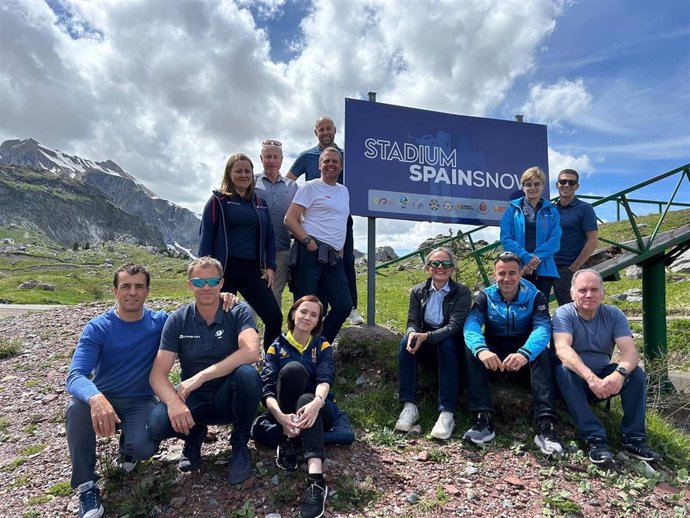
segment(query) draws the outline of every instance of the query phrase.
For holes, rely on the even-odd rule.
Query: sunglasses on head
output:
[[[523,187],[528,188],[536,187],[537,188],[542,186],[542,183],[540,182],[528,182],[523,184]]]
[[[435,268],[438,268],[442,266],[442,267],[447,269],[450,268],[454,267],[453,261],[449,260],[432,260],[427,263],[427,267],[428,266]]]
[[[206,279],[200,278],[195,278],[189,279],[192,285],[197,288],[202,288],[207,285],[212,288],[218,286],[221,280],[219,276]]]
[[[557,183],[563,186],[567,185],[572,186],[574,186],[578,184],[577,180],[565,179],[559,179]]]
[[[280,141],[271,139],[267,139],[262,142],[262,146],[267,146],[272,145],[280,147],[282,147],[282,143]]]

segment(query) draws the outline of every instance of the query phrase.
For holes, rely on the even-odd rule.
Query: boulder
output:
[[[669,268],[672,272],[679,273],[690,273],[690,248],[676,258]]]

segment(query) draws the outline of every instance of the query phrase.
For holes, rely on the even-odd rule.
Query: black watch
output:
[[[305,246],[309,244],[312,240],[312,237],[308,235],[303,238],[302,242]]]
[[[617,366],[615,370],[615,372],[617,372],[623,376],[625,378],[627,378],[629,374],[629,371],[625,368],[621,366]]]

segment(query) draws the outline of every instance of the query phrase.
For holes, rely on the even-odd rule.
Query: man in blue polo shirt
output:
[[[253,366],[260,358],[260,345],[255,323],[247,304],[239,303],[229,312],[223,312],[219,302],[219,295],[223,282],[223,269],[218,261],[210,257],[202,257],[191,262],[187,269],[188,285],[196,301],[171,313],[163,329],[160,345],[150,376],[150,385],[161,400],[152,411],[148,423],[149,434],[156,442],[173,436],[186,441],[178,468],[183,471],[198,470],[201,460],[201,448],[209,424],[234,424],[231,440],[232,452],[229,465],[228,483],[239,484],[251,476],[251,457],[247,446],[252,422],[261,397],[262,385],[257,371]],[[179,358],[182,382],[175,389],[168,377],[177,357]]]
[[[595,213],[591,205],[578,199],[575,194],[579,187],[579,174],[574,169],[564,169],[559,174],[556,186],[559,193],[559,200],[556,207],[559,212],[562,232],[559,250],[554,257],[558,271],[559,277],[555,281],[553,286],[555,295],[559,306],[568,303],[572,302],[570,291],[573,274],[582,267],[592,254],[596,248],[598,241],[597,221]]]
[[[321,175],[319,160],[320,155],[325,148],[332,147],[338,150],[343,160],[343,167],[337,179],[337,183],[343,184],[344,159],[344,151],[335,142],[336,128],[332,119],[323,115],[315,121],[314,133],[319,142],[314,148],[307,149],[300,154],[286,175],[288,178],[296,181],[298,177],[304,174],[307,181],[319,179]],[[358,300],[354,259],[353,219],[348,215],[346,240],[343,252],[343,263],[353,306],[349,317],[351,324],[363,324],[363,319],[357,310]]]

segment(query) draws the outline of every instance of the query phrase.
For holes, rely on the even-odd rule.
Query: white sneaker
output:
[[[360,325],[364,323],[364,319],[363,318],[358,312],[356,308],[352,308],[352,309],[348,317],[351,324],[356,325]]]
[[[409,432],[413,425],[415,424],[419,417],[418,410],[415,404],[407,402],[404,407],[395,425],[395,429],[399,431],[405,432]]]
[[[431,432],[430,436],[437,439],[446,440],[451,437],[455,424],[453,413],[446,411],[442,411],[439,416]]]

